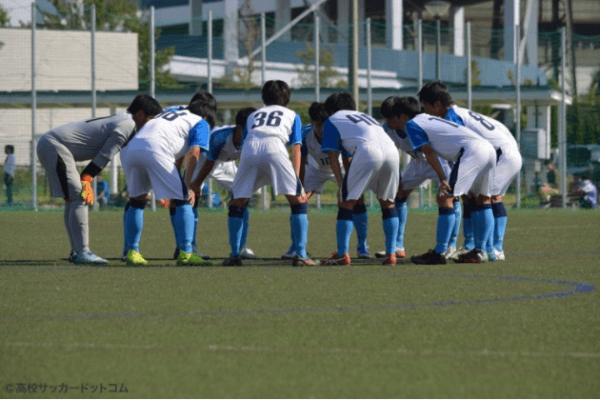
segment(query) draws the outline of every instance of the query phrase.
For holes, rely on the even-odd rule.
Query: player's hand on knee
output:
[[[190,189],[188,191],[188,195],[186,200],[192,205],[194,204],[196,197],[196,195],[194,191]]]
[[[82,192],[81,193],[82,198],[87,205],[93,205],[94,201],[94,192],[92,188],[92,180],[93,178],[89,175],[84,173],[81,177]]]

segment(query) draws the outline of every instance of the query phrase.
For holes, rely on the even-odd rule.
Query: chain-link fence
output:
[[[336,88],[347,91],[351,84],[349,64],[354,55],[350,43],[353,25],[336,24],[321,13],[298,14],[292,21],[278,21],[273,13],[260,14],[240,13],[232,24],[226,17],[213,19],[204,14],[182,29],[152,29],[149,10],[139,10],[135,4],[131,9],[117,11],[98,5],[93,20],[91,7],[58,10],[57,16],[39,9],[34,19],[39,23],[19,28],[0,28],[0,57],[3,67],[0,71],[0,117],[3,123],[0,129],[0,142],[14,145],[18,169],[15,190],[15,201],[27,208],[38,202],[43,205],[54,206],[62,203],[50,199],[42,168],[36,168],[38,199],[34,198],[31,160],[36,137],[61,124],[123,110],[136,93],[171,90],[176,95],[156,96],[162,105],[185,103],[197,88],[213,89],[220,106],[220,123],[231,123],[236,111],[248,104],[241,101],[219,99],[220,90],[246,91],[260,88],[264,80],[276,78],[288,81],[294,89],[311,89]],[[473,56],[471,82],[475,85],[509,87],[515,83],[514,63],[506,61],[505,31],[501,30],[472,29],[469,44],[464,31],[437,25],[432,20],[421,24],[405,23],[401,30],[401,51],[390,50],[390,33],[384,21],[367,19],[359,24],[358,83],[361,87],[388,88],[416,87],[420,76],[425,82],[436,78],[435,59],[442,59],[441,77],[452,87],[465,87],[467,76],[466,54],[469,47]],[[560,32],[539,32],[537,55],[540,70],[523,66],[521,84],[545,86],[546,81],[560,91],[563,74],[567,96],[574,96],[574,103],[566,111],[566,139],[560,143],[558,133],[560,129],[558,106],[553,107],[551,127],[552,146],[556,148],[566,143],[583,146],[600,143],[599,102],[595,101],[599,83],[600,36],[567,35],[566,46],[562,49]],[[110,183],[112,195],[117,199],[124,186],[123,177],[116,160],[114,170],[109,166],[103,175]],[[326,188],[321,200],[323,206],[336,205],[335,186],[332,182]],[[308,124],[307,111],[310,100],[290,104]],[[429,191],[425,189],[416,205],[430,205]],[[260,93],[256,90],[252,105],[260,105]],[[43,93],[43,101],[36,103],[32,93]],[[112,94],[97,102],[95,92]],[[418,69],[419,42],[423,59],[422,68]],[[151,35],[153,30],[156,51],[152,54]],[[318,86],[314,66],[319,63]],[[590,149],[590,159],[597,154]]]

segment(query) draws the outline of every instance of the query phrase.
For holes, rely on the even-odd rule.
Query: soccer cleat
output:
[[[350,255],[346,253],[342,257],[338,257],[338,253],[336,250],[331,256],[330,258],[323,260],[322,265],[337,266],[347,266],[351,265],[351,260]]]
[[[257,259],[258,257],[251,249],[245,246],[241,249],[240,253],[240,257],[243,259]]]
[[[357,257],[360,259],[370,259],[371,257],[371,255],[369,251],[368,250],[368,245],[367,247],[361,248],[357,248]]]
[[[176,260],[178,259],[180,252],[179,248],[177,246],[173,254],[173,259]]]
[[[404,248],[400,248],[396,247],[395,249],[395,253],[397,258],[405,258],[406,256],[406,252]],[[376,258],[386,258],[387,256],[387,254],[385,250],[384,251],[380,251],[376,253],[375,254]]]
[[[456,259],[462,255],[467,253],[473,250],[474,249],[469,249],[464,246],[461,246],[460,248],[456,250],[454,254],[451,255],[451,258]]]
[[[308,257],[304,258],[299,257],[301,256],[296,255],[293,260],[292,266],[293,265],[294,267],[301,266],[316,266],[320,265],[320,261],[316,260],[314,260]]]
[[[498,250],[494,248],[494,250],[493,250],[495,254],[497,262],[498,261],[503,261],[505,260],[505,256],[504,251],[500,250]]]
[[[456,248],[454,246],[450,246],[441,254],[447,259],[451,258],[452,255],[456,252]]]
[[[122,254],[122,256],[120,258],[121,261],[125,262],[127,259],[127,257],[128,251],[124,251]]]
[[[143,257],[140,253],[132,249],[128,251],[126,259],[126,265],[133,266],[144,266],[148,264],[148,263]]]
[[[198,254],[192,253],[186,253],[181,250],[177,259],[177,266],[212,266],[212,263],[201,258]]]
[[[203,254],[199,252],[197,246],[192,246],[192,252],[197,254],[198,255],[203,259],[206,260],[210,260],[210,256]]]
[[[479,249],[474,249],[470,251],[459,256],[455,263],[482,263],[487,261],[487,254],[483,250]]]
[[[242,259],[238,254],[238,256],[229,258],[224,260],[222,264],[222,266],[243,266]]]
[[[440,265],[446,264],[446,258],[442,254],[436,253],[432,248],[426,253],[419,255],[413,255],[411,258],[411,262],[415,264],[422,265]]]
[[[495,250],[493,250],[486,253],[488,261],[492,262],[496,261],[496,255],[494,251]]]
[[[396,265],[397,263],[397,259],[396,254],[388,254],[382,263],[382,265]]]
[[[293,249],[293,247],[290,247],[290,249],[280,257],[283,259],[294,259],[295,255],[296,257],[296,253]]]
[[[108,261],[94,254],[90,251],[85,252],[83,251],[78,251],[73,261],[74,264],[85,264],[104,265],[108,264]]]
[[[75,251],[71,251],[71,253],[69,255],[68,259],[67,259],[69,263],[73,263],[76,256],[76,252]]]

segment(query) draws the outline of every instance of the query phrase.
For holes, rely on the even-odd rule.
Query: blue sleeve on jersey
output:
[[[163,108],[163,113],[168,112],[174,112],[182,110],[186,108],[185,106],[181,105],[177,106],[172,106]]]
[[[210,135],[209,148],[207,155],[207,159],[211,161],[216,161],[218,158],[222,149],[225,145],[229,136],[228,132],[232,132],[233,129],[221,129],[216,131],[215,131]]]
[[[465,126],[465,124],[461,117],[455,112],[453,108],[450,108],[447,113],[445,117],[446,120],[454,122],[461,126]]]
[[[189,146],[192,147],[197,146],[203,149],[209,150],[209,141],[210,129],[208,124],[205,120],[201,120],[190,130],[189,137]]]
[[[312,125],[307,125],[302,127],[302,142],[301,153],[301,157],[305,158],[308,156],[307,137],[310,132],[312,129]]]
[[[326,153],[328,151],[338,151],[342,148],[341,143],[341,138],[340,133],[336,126],[332,123],[330,119],[327,119],[324,124],[323,131],[323,137],[321,147],[321,151]]]
[[[343,158],[352,158],[352,154],[345,149],[346,148],[341,147],[341,153]]]
[[[292,146],[296,144],[302,144],[302,127],[300,117],[296,114],[294,122],[292,126],[290,137],[290,146]]]
[[[430,143],[427,135],[423,129],[412,120],[406,123],[405,127],[405,131],[407,135],[414,150],[420,149],[423,145]]]

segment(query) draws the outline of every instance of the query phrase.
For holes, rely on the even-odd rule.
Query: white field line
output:
[[[463,355],[481,357],[556,357],[579,358],[600,358],[600,353],[586,352],[547,352],[490,350],[486,349],[476,350],[447,350],[429,349],[415,350],[399,348],[395,349],[374,350],[370,349],[318,348],[288,348],[241,346],[228,346],[220,345],[198,346],[191,345],[173,346],[156,344],[113,344],[91,343],[65,343],[3,342],[2,345],[6,347],[27,347],[99,349],[128,349],[132,350],[181,349],[196,349],[200,351],[244,352],[295,353],[354,354],[376,354],[420,356],[432,355],[455,356]]]

